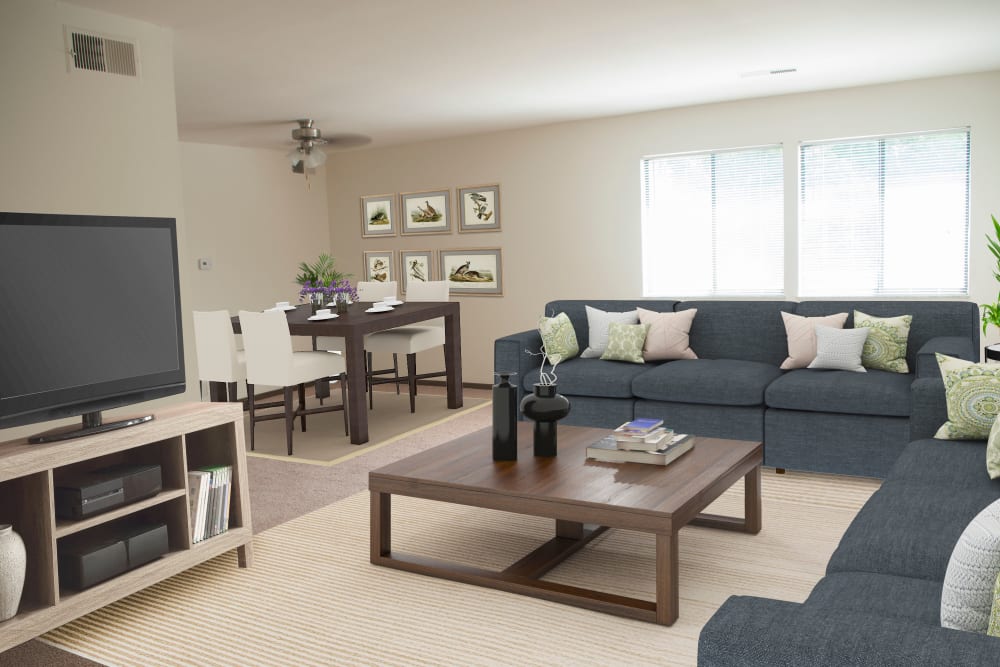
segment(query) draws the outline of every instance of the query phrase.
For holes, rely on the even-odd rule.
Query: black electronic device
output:
[[[29,442],[44,442],[80,436],[149,421],[150,415],[104,424],[101,411],[183,392],[185,384],[181,310],[178,274],[176,224],[175,219],[19,213],[0,213],[0,314],[0,346],[9,353],[0,355],[0,429],[82,414],[83,426],[30,437]]]
[[[142,523],[122,526],[113,526],[86,532],[60,541],[58,548],[58,563],[60,586],[67,589],[82,590],[152,561],[169,552],[169,538],[167,526],[163,523],[151,524]]]
[[[127,464],[107,467],[79,474],[69,478],[58,480],[55,489],[55,507],[57,518],[80,520],[123,505],[155,495],[162,490],[162,477],[160,465],[154,464],[144,464],[134,465]]]

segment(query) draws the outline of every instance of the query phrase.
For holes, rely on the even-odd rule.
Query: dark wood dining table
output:
[[[300,305],[293,311],[286,311],[290,335],[342,337],[345,341],[345,356],[348,392],[348,415],[350,443],[362,444],[368,441],[368,409],[366,403],[366,368],[364,338],[368,334],[442,317],[445,323],[444,357],[447,391],[447,405],[450,410],[463,407],[462,383],[460,317],[458,302],[408,302],[384,313],[365,313],[373,304],[360,301],[349,306],[347,312],[339,314],[337,318],[320,321],[310,321],[311,309],[309,304]],[[238,317],[233,317],[233,326],[236,333],[241,333]]]

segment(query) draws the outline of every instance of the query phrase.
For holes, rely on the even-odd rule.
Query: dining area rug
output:
[[[762,482],[764,528],[758,536],[689,526],[680,532],[680,618],[671,628],[517,595],[374,566],[369,561],[369,494],[363,491],[255,535],[254,567],[239,570],[232,553],[216,558],[48,633],[43,641],[110,666],[277,665],[695,665],[698,634],[707,620],[730,595],[756,595],[801,602],[824,573],[825,565],[850,521],[879,484],[878,480],[806,474],[779,475],[765,469]],[[552,520],[397,496],[393,500],[393,546],[405,551],[494,569],[507,566],[552,536]],[[648,599],[654,599],[654,536],[626,530],[610,530],[546,576],[549,580]],[[743,501],[742,480],[713,504],[709,511],[740,514]]]
[[[258,422],[255,427],[255,449],[250,451],[250,415],[245,415],[245,437],[248,456],[319,465],[332,465],[349,457],[358,455],[408,436],[417,431],[463,416],[471,411],[483,408],[489,401],[483,398],[464,397],[462,409],[448,409],[446,396],[428,392],[417,394],[414,413],[409,412],[409,395],[404,391],[397,395],[392,390],[374,392],[374,407],[368,413],[369,441],[361,445],[351,444],[344,428],[344,413],[340,411],[313,414],[306,417],[307,430],[303,434],[299,418],[294,421],[292,457],[287,454],[284,419]],[[334,384],[330,398],[324,399],[324,405],[339,404],[340,398],[339,389]],[[318,399],[311,395],[307,397],[307,407],[321,407]],[[272,408],[267,412],[280,412],[281,408]]]

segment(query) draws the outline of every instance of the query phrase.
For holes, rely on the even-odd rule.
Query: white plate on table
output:
[[[276,307],[269,308],[264,311],[265,312],[281,311],[285,312],[297,310],[297,307],[292,305],[280,308]]]
[[[364,312],[369,313],[383,313],[390,312],[394,309],[391,307],[376,308],[372,307],[373,308],[369,308]]]
[[[321,321],[334,319],[340,316],[336,313],[332,313],[327,315],[313,315],[307,318],[310,321]]]
[[[396,300],[396,301],[387,302],[383,301],[382,303],[383,303],[388,306],[399,306],[404,304],[404,302],[400,300]]]

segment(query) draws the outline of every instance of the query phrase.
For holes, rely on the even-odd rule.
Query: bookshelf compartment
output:
[[[19,613],[52,605],[59,601],[54,571],[55,563],[55,542],[52,523],[53,505],[51,473],[44,471],[0,482],[0,524],[11,524],[24,542],[27,560],[26,572]]]
[[[56,468],[53,472],[56,487],[80,475],[115,465],[150,465],[154,464],[160,466],[163,489],[185,489],[183,459],[181,449],[182,437],[176,437],[154,442],[127,450],[119,451]]]

